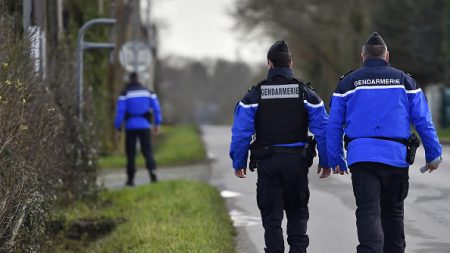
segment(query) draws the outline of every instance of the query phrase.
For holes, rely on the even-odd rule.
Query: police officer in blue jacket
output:
[[[157,182],[157,177],[155,173],[156,165],[153,155],[151,141],[151,136],[150,129],[153,128],[154,134],[159,134],[162,116],[158,99],[155,93],[151,92],[139,82],[137,73],[133,72],[129,76],[130,81],[126,87],[118,98],[116,115],[115,120],[115,128],[120,131],[124,122],[126,131],[125,139],[125,147],[127,158],[127,173],[128,177],[126,185],[130,186],[134,186],[135,166],[136,144],[138,138],[141,145],[141,150],[146,162],[146,166],[149,172],[151,182]],[[154,120],[154,127],[150,123],[152,116]]]
[[[322,177],[327,177],[331,172],[327,165],[326,148],[325,139],[328,116],[323,103],[319,96],[309,87],[302,82],[294,78],[291,56],[287,44],[283,41],[277,41],[269,50],[267,56],[269,69],[267,79],[252,87],[245,96],[237,105],[235,110],[230,153],[235,173],[238,178],[245,178],[247,166],[248,152],[251,145],[251,159],[256,160],[258,176],[257,183],[257,204],[261,213],[266,247],[265,252],[284,252],[284,243],[281,226],[284,209],[287,217],[287,238],[290,248],[290,252],[305,252],[309,244],[309,239],[306,233],[309,216],[308,207],[309,196],[308,179],[308,167],[305,154],[305,147],[308,135],[308,129],[314,134],[317,141],[320,158],[319,162],[318,173],[322,170]],[[255,139],[251,144],[254,135]]]
[[[389,66],[389,55],[386,44],[378,33],[373,33],[367,40],[362,49],[363,66],[342,77],[331,99],[331,108],[327,131],[327,147],[329,165],[339,174],[347,173],[347,162],[352,174],[352,184],[357,207],[356,213],[359,244],[357,248],[357,253],[405,253],[404,214],[404,200],[408,193],[409,184],[407,154],[407,141],[410,136],[410,123],[414,126],[420,136],[424,146],[428,172],[437,169],[441,159],[442,149],[439,143],[424,93],[413,78],[402,71]],[[347,157],[345,162],[342,146],[342,138],[345,133],[347,141]]]

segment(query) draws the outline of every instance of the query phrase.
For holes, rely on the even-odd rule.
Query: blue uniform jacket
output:
[[[145,114],[149,112],[153,113],[154,124],[160,125],[162,121],[162,116],[159,102],[156,94],[150,91],[145,87],[139,83],[129,83],[127,86],[118,98],[115,122],[115,128],[120,130],[124,121],[125,121],[125,130],[142,129],[150,129],[151,124],[148,118]],[[126,121],[125,119],[126,114],[128,119]]]
[[[249,147],[253,136],[255,133],[255,127],[254,123],[255,119],[255,115],[258,109],[258,103],[260,96],[256,89],[251,89],[237,105],[234,114],[234,121],[232,129],[232,138],[230,148],[230,156],[233,162],[232,166],[235,170],[247,168],[247,163]],[[307,89],[307,96],[304,105],[308,112],[308,124],[309,130],[314,134],[318,144],[319,158],[319,164],[328,168],[328,163],[326,153],[326,126],[328,119],[328,115],[324,106],[324,103],[314,91],[310,89]],[[280,74],[292,78],[293,74],[292,70],[287,68],[274,68],[268,71],[268,80],[271,76]],[[304,146],[306,143],[280,143],[275,146],[286,146],[290,147],[295,146]]]
[[[329,164],[333,169],[338,165],[343,169],[348,168],[343,153],[343,133],[355,140],[350,142],[347,152],[347,161],[348,165],[360,162],[377,162],[399,167],[410,167],[406,160],[406,146],[400,143],[388,140],[373,139],[368,137],[383,137],[408,139],[410,135],[410,125],[412,124],[420,136],[425,149],[426,161],[429,162],[441,156],[442,148],[439,143],[425,96],[414,79],[400,70],[394,68],[382,59],[367,59],[362,67],[350,73],[341,79],[331,98],[330,107],[330,116],[327,128],[327,148]]]

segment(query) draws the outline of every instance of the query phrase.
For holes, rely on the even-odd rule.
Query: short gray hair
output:
[[[379,58],[384,57],[385,54],[387,50],[387,46],[383,45],[364,45],[362,49],[362,52],[364,56],[371,58]]]

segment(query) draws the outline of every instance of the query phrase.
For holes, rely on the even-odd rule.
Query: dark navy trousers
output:
[[[257,189],[257,203],[261,213],[263,226],[265,230],[264,236],[266,245],[265,252],[284,252],[284,242],[282,228],[283,211],[286,211],[287,221],[287,240],[290,247],[290,253],[305,253],[309,243],[309,239],[306,233],[309,216],[308,205],[309,198],[308,177],[308,168],[306,167],[304,158],[301,154],[280,153],[276,153],[269,157],[258,161],[257,172],[258,170]]]
[[[408,194],[409,184],[408,168],[403,168],[395,167],[380,163],[363,162],[352,164],[350,168],[352,175],[352,184],[357,207],[356,214],[359,245],[357,247],[357,253],[405,253],[404,217],[404,201]]]
[[[156,167],[156,164],[154,159],[152,150],[150,129],[138,129],[136,130],[126,130],[125,143],[125,147],[127,158],[127,174],[129,180],[133,181],[136,170],[135,162],[136,154],[136,146],[137,140],[139,140],[141,147],[142,154],[146,162],[146,166],[149,172],[153,172]]]

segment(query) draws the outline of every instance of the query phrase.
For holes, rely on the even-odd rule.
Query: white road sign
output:
[[[152,53],[148,45],[140,41],[131,41],[124,44],[120,50],[119,55],[119,59],[121,64],[125,69],[126,71],[131,72],[143,72],[149,68],[152,62],[153,58]]]

